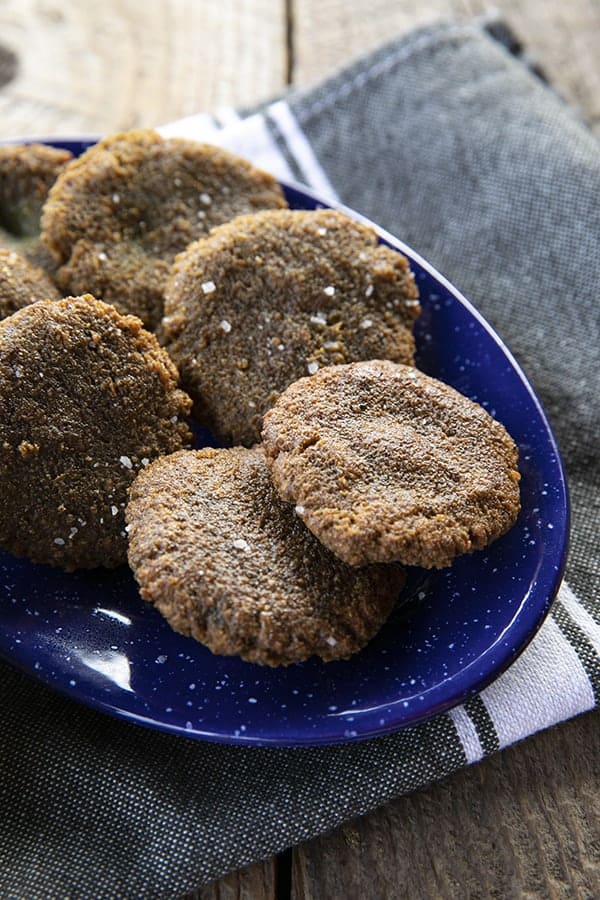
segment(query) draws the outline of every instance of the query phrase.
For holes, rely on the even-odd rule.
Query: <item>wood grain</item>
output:
[[[578,0],[567,4],[562,0],[437,0],[404,0],[392,3],[387,0],[363,0],[351,3],[346,0],[292,0],[294,46],[293,81],[300,84],[313,83],[354,57],[418,26],[449,17],[467,20],[479,15],[500,14],[522,40],[528,52],[539,64],[562,95],[578,108],[600,135],[600,4],[595,0]]]
[[[277,881],[276,858],[266,861],[233,873],[206,887],[188,900],[277,900]]]
[[[293,77],[295,83],[304,84],[314,83],[338,67],[345,64],[353,57],[367,52],[418,26],[438,20],[468,16],[468,8],[464,0],[408,0],[392,3],[387,0],[365,0],[349,3],[344,0],[292,0],[294,45],[294,58]]]
[[[292,900],[343,900],[352,897],[392,900],[440,898],[444,900],[486,900],[490,898],[551,898],[557,900],[600,897],[600,713],[596,711],[515,746],[422,792],[401,799],[326,836],[295,849],[292,873]]]
[[[285,82],[287,61],[285,8],[283,0],[125,0],[104,0],[101,4],[65,0],[4,0],[0,5],[0,43],[18,58],[18,74],[0,91],[0,137],[81,132],[102,133],[140,126],[152,126],[203,110],[212,110],[224,104],[238,106],[265,98],[280,90]]]
[[[560,0],[496,0],[493,4],[484,0],[468,0],[467,5],[471,13],[484,13],[494,9],[501,14],[523,42],[528,53],[539,63],[551,82],[568,101],[580,110],[582,114],[592,125],[596,133],[600,134],[600,4],[595,0],[577,0],[577,2],[565,3]]]

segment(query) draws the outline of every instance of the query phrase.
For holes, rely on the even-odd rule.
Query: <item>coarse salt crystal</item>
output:
[[[240,550],[246,550],[244,551],[250,550],[249,544],[243,539],[235,539],[233,542],[233,548]]]
[[[101,261],[106,261],[108,258],[106,253],[102,251],[97,254],[97,258]]]
[[[318,235],[323,236],[325,236],[327,233],[327,228],[321,227],[322,228],[318,228],[317,231]]]
[[[118,204],[120,201],[120,197],[118,193],[114,193],[112,196],[112,199],[113,203]]]
[[[202,283],[201,287],[204,294],[209,294],[215,291],[216,287],[213,281],[209,281]]]
[[[296,504],[295,509],[296,514],[300,516],[304,514],[305,512],[305,507],[301,505],[297,505]]]
[[[60,538],[61,537],[57,537],[53,540],[56,545],[63,546],[65,543],[64,539]]]
[[[199,210],[197,213],[197,218],[201,219],[205,219],[206,217],[206,212],[203,210]]]
[[[329,646],[333,647],[337,645],[337,640],[331,636],[330,636],[326,638],[326,642]]]
[[[419,305],[419,301],[417,300],[407,300],[406,302],[405,300],[405,305],[409,307],[415,307]]]
[[[327,320],[323,313],[318,313],[315,315],[310,316],[310,322],[313,324],[323,325],[327,325]]]
[[[366,289],[365,292],[365,297],[369,297],[373,294],[374,288],[373,284],[369,284]]]
[[[212,201],[210,196],[207,192],[202,192],[199,197],[200,201],[206,206],[210,205]]]
[[[120,464],[126,468],[128,469],[132,469],[133,465],[131,460],[128,456],[124,455],[122,455],[119,459]]]
[[[18,378],[18,379],[23,377],[23,369],[20,365],[16,365],[14,369],[14,373],[16,378]]]
[[[307,364],[307,370],[311,375],[316,373],[319,368],[319,366],[318,362],[314,361]]]
[[[372,319],[368,318],[366,318],[361,321],[360,326],[363,329],[368,329],[372,327],[373,323]]]
[[[175,415],[170,418],[170,422],[173,424],[177,423],[178,419],[177,415]]]
[[[324,293],[328,296],[334,296],[335,292],[335,288],[332,284],[324,288]]]
[[[144,468],[145,467],[149,464],[149,460],[147,457],[143,457],[141,460],[141,464]]]
[[[113,505],[112,507],[111,505],[111,513],[113,517],[117,515],[118,513],[118,507]]]
[[[231,332],[232,328],[231,324],[228,320],[222,319],[219,326],[225,333],[227,333]]]

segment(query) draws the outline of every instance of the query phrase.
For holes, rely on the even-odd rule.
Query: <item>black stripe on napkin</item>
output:
[[[474,725],[484,754],[488,755],[498,750],[500,746],[498,735],[492,719],[481,697],[477,695],[471,698],[465,702],[464,708]]]
[[[306,178],[300,166],[282,134],[277,123],[267,112],[264,116],[265,122],[270,133],[278,148],[281,152],[293,173],[294,179],[302,183],[306,183]]]
[[[574,649],[590,681],[596,704],[600,704],[600,657],[583,630],[572,618],[562,603],[556,600],[552,608],[552,616],[564,636]]]

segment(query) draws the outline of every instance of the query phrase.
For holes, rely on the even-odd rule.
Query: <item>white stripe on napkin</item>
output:
[[[477,761],[483,758],[484,753],[475,725],[462,705],[451,710],[449,714],[453,721],[462,744],[467,760],[469,764]]]
[[[203,113],[189,116],[156,128],[156,131],[165,138],[175,137],[217,143],[218,136],[222,133],[223,129],[216,124],[212,116]]]
[[[513,663],[511,667],[481,693],[481,697],[494,723],[499,739],[500,747],[504,747],[529,735],[594,707],[594,695],[591,683],[576,652],[552,618],[548,617],[542,627],[525,652]],[[559,599],[564,600],[564,588],[560,588]]]
[[[228,106],[221,106],[215,112],[215,116],[223,128],[241,121],[241,118],[237,111],[233,108]]]
[[[268,113],[276,123],[290,151],[304,176],[304,182],[311,187],[327,202],[336,201],[337,195],[313,151],[311,146],[288,105],[282,100],[268,106]]]
[[[270,173],[282,181],[295,181],[294,176],[285,158],[266,125],[264,117],[260,114],[255,114],[221,129],[217,128],[210,117],[202,113],[196,117],[189,117],[160,127],[156,130],[164,137],[184,137],[201,141],[206,140],[249,159],[255,165]]]

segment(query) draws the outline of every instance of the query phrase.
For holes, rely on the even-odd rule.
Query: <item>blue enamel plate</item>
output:
[[[349,741],[385,734],[445,711],[482,689],[517,657],[541,625],[560,583],[566,555],[569,519],[565,477],[556,443],[540,403],[513,357],[492,329],[458,291],[407,246],[377,228],[382,242],[408,256],[418,283],[423,311],[416,327],[419,367],[480,403],[507,428],[520,447],[522,511],[515,527],[487,550],[458,559],[450,569],[429,573],[413,569],[393,616],[366,649],[348,661],[325,664],[315,659],[286,668],[272,669],[214,655],[198,643],[174,633],[154,608],[141,600],[129,569],[68,574],[0,553],[0,656],[76,700],[129,721],[192,738],[242,744],[292,746]],[[324,204],[303,190],[283,185],[291,208],[311,209]],[[89,141],[55,141],[79,154]]]

